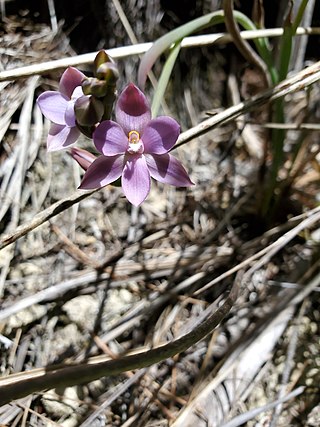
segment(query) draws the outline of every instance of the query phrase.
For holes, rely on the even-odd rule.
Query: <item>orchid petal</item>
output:
[[[187,187],[193,185],[193,183],[190,179],[186,171],[179,161],[173,156],[169,154],[158,155],[154,154],[153,155],[147,154],[145,156],[146,160],[150,173],[151,177],[162,183],[168,184],[179,187]]]
[[[124,155],[112,156],[107,157],[102,155],[97,158],[89,167],[85,173],[79,188],[84,189],[91,189],[100,188],[113,182],[117,180],[121,175],[123,169]]]
[[[77,86],[72,93],[71,98],[71,100],[75,100],[83,96],[84,96],[84,94],[81,86]]]
[[[144,132],[141,136],[141,139],[144,145],[144,149],[146,153],[155,154],[162,154],[166,153],[173,147],[177,140],[180,132],[180,127],[178,123],[172,118],[167,116],[160,116],[150,121],[145,128]]]
[[[65,124],[70,127],[72,127],[76,126],[76,120],[74,107],[75,103],[74,101],[69,101],[65,112]]]
[[[80,132],[77,127],[70,128],[66,126],[60,125],[53,123],[50,128],[49,133],[47,139],[47,151],[55,151],[63,149],[67,147],[76,142],[80,134]]]
[[[78,164],[86,171],[93,162],[93,161],[97,159],[95,155],[91,153],[86,150],[74,147],[69,152],[72,158],[77,161]]]
[[[73,92],[77,86],[81,86],[82,81],[87,77],[81,72],[75,68],[73,67],[69,67],[62,75],[59,84],[59,91],[65,96],[70,99],[72,95]]]
[[[38,96],[37,103],[43,115],[48,119],[54,123],[61,125],[65,125],[65,113],[68,106],[68,99],[62,95],[58,92],[51,91],[47,91]]]
[[[140,205],[146,198],[150,191],[150,174],[147,166],[146,161],[143,155],[127,155],[126,158],[126,162],[123,170],[122,179],[122,187],[123,191],[129,202],[136,206]]]
[[[124,154],[128,146],[128,139],[120,125],[110,120],[107,120],[100,123],[94,132],[93,137],[94,143],[98,151],[107,156],[112,156],[120,154]]]
[[[116,106],[115,110],[116,120],[124,130],[127,135],[131,131],[136,131],[141,134],[148,123],[151,119],[151,111],[150,106],[146,97],[135,85],[131,83],[127,86],[119,96]]]

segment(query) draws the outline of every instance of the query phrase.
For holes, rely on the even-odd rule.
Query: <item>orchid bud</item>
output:
[[[119,77],[119,72],[117,67],[114,63],[108,62],[102,64],[98,67],[96,71],[96,75],[98,79],[103,80],[109,85],[115,85]]]
[[[94,69],[95,75],[97,70],[102,64],[109,62],[110,63],[114,62],[113,61],[107,54],[104,50],[100,50],[97,54],[94,60]]]
[[[77,122],[80,126],[93,126],[100,121],[104,113],[104,107],[101,101],[96,98],[92,96],[82,96],[76,100],[75,105],[75,114]]]
[[[110,88],[105,81],[99,80],[96,78],[89,78],[85,80],[84,80],[82,84],[82,89],[85,95],[92,95],[98,98],[103,98],[110,90]]]
[[[91,77],[86,77],[82,82],[81,84],[84,95],[91,95],[91,89],[92,81],[95,79]]]

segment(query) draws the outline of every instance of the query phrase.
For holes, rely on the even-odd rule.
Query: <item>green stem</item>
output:
[[[274,129],[271,134],[271,138],[272,144],[271,148],[272,152],[272,164],[265,195],[262,207],[262,213],[265,218],[267,217],[270,219],[275,211],[279,203],[279,197],[281,197],[281,193],[276,196],[275,191],[278,186],[278,182],[277,182],[279,171],[283,164],[285,159],[284,152],[284,144],[286,135],[286,131],[283,129]],[[292,2],[284,23],[284,32],[281,40],[279,54],[278,76],[279,81],[286,80],[288,73],[292,50],[293,38],[300,23],[303,17],[303,14],[309,0],[303,0],[300,6],[296,17],[292,24],[292,14],[293,4]],[[285,123],[284,104],[284,100],[280,99],[275,102],[274,107],[273,119],[275,123]]]
[[[295,19],[292,25],[294,36],[296,33],[297,29],[302,21],[305,10],[309,0],[302,0]]]
[[[175,43],[173,47],[171,48],[170,53],[166,61],[159,79],[153,98],[151,110],[152,112],[152,117],[157,116],[159,109],[171,75],[174,65],[180,51],[181,47],[181,41]]]

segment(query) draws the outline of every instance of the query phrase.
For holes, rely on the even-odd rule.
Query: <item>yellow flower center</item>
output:
[[[128,137],[129,143],[133,143],[134,144],[139,142],[140,140],[140,136],[138,132],[134,130],[129,132]]]
[[[128,145],[127,152],[130,154],[142,154],[144,151],[144,147],[142,141],[141,141],[139,132],[138,132],[134,130],[132,131],[130,131],[128,135]]]

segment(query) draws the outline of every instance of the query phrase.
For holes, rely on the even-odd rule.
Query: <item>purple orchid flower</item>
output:
[[[59,84],[59,91],[47,91],[40,95],[37,100],[37,103],[43,115],[52,122],[47,140],[47,147],[48,151],[53,151],[60,150],[67,147],[76,142],[80,134],[78,127],[77,129],[74,107],[75,102],[79,97],[84,96],[81,86],[81,84],[85,76],[84,74],[75,68],[69,67],[62,75]]]
[[[85,189],[99,188],[111,183],[121,177],[122,189],[129,202],[136,206],[140,205],[146,198],[150,191],[151,177],[163,183],[181,187],[185,187],[193,185],[187,173],[179,161],[168,152],[174,145],[180,133],[180,126],[175,120],[167,116],[162,116],[152,119],[150,106],[144,94],[133,84],[129,84],[119,96],[115,110],[116,122],[110,120],[104,121],[97,127],[93,135],[94,144],[101,155],[88,168],[79,187]]]

